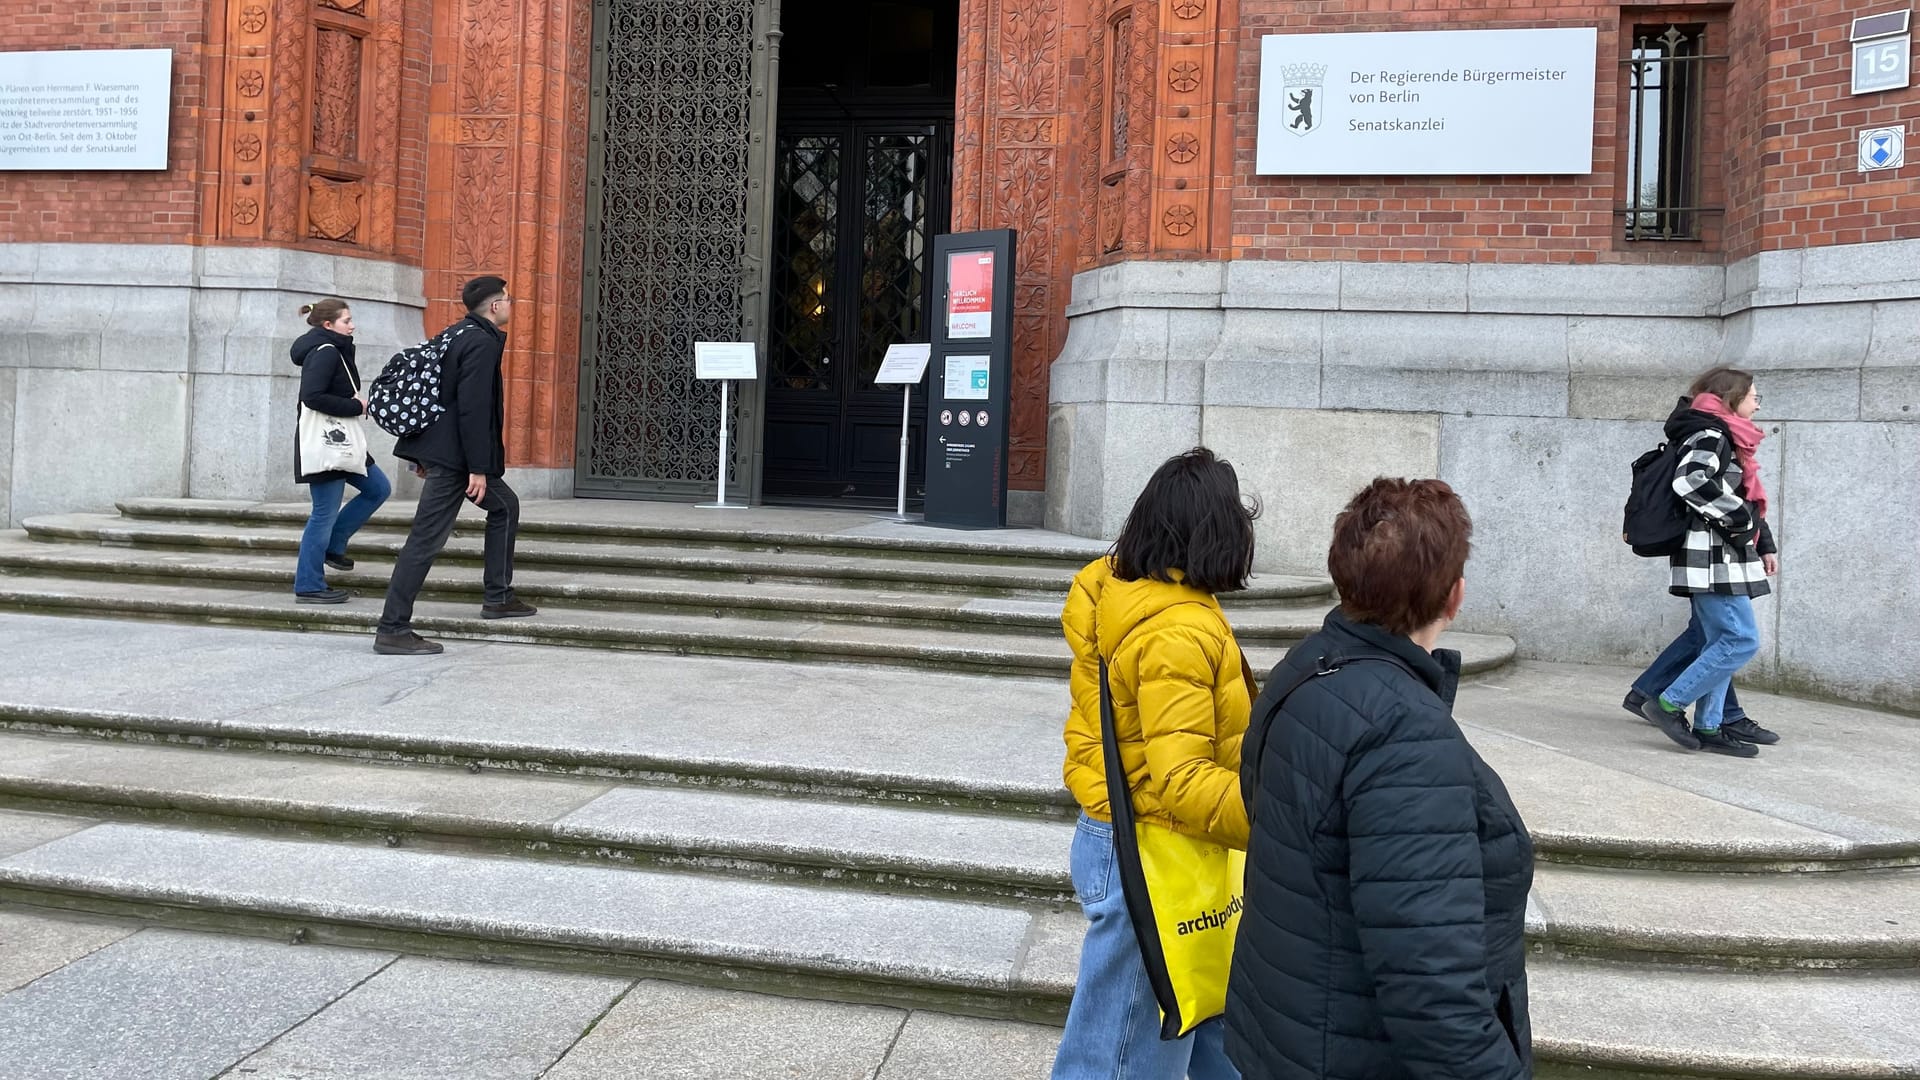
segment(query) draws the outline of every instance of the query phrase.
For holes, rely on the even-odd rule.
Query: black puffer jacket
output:
[[[299,403],[307,408],[328,415],[344,417],[362,416],[363,410],[354,389],[362,386],[356,363],[353,337],[315,326],[295,341],[290,349],[290,360],[302,369]],[[343,479],[351,474],[341,471],[329,471],[311,474],[303,472],[296,426],[294,461],[296,483],[305,484]]]
[[[1243,748],[1243,787],[1253,819],[1246,871],[1246,907],[1239,929],[1227,1003],[1227,1048],[1246,1080],[1510,1080],[1532,1076],[1523,932],[1533,866],[1532,842],[1500,779],[1469,745],[1451,715],[1460,657],[1444,649],[1430,655],[1408,639],[1335,613],[1273,672]],[[1306,680],[1275,713],[1271,697],[1319,659],[1382,653],[1400,662],[1349,661],[1335,674]]]

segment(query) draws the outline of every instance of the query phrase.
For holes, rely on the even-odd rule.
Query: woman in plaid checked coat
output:
[[[1681,746],[1741,757],[1757,756],[1759,738],[1735,724],[1721,724],[1732,677],[1754,657],[1760,645],[1751,599],[1771,593],[1768,578],[1777,572],[1777,549],[1765,518],[1767,500],[1755,452],[1765,433],[1751,421],[1760,401],[1751,373],[1723,366],[1699,377],[1665,425],[1668,439],[1682,448],[1672,487],[1692,514],[1685,545],[1671,557],[1671,593],[1689,598],[1705,640],[1699,656],[1665,690],[1641,703],[1640,712]],[[1741,721],[1756,732],[1765,733],[1750,721]],[[1685,710],[1695,708],[1691,723]]]

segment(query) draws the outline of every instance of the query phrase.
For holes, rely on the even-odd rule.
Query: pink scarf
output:
[[[1765,432],[1749,419],[1738,416],[1719,396],[1709,393],[1702,393],[1693,398],[1689,406],[1694,410],[1713,417],[1726,425],[1732,437],[1743,474],[1743,494],[1754,507],[1757,517],[1765,517],[1768,501],[1760,475],[1760,469],[1756,456],[1758,445],[1765,437]]]

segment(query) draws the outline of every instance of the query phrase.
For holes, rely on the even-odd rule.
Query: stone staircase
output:
[[[381,658],[353,638],[260,629],[364,629],[365,622],[315,623],[287,597],[295,518],[283,509],[142,501],[121,519],[62,517],[0,540],[0,765],[0,903],[81,910],[229,932],[672,978],[788,993],[1057,1022],[1071,994],[1082,923],[1066,872],[1072,807],[1058,780],[1057,592],[1091,548],[1046,534],[926,535],[908,526],[786,518],[728,526],[635,521],[632,507],[530,506],[521,577],[544,616],[504,628],[472,618],[471,566],[436,568],[432,632],[480,639],[435,658]],[[1857,709],[1753,694],[1747,705],[1789,738],[1752,763],[1684,754],[1616,708],[1625,672],[1510,662],[1511,642],[1459,635],[1483,675],[1464,686],[1458,713],[1470,738],[1506,780],[1537,838],[1541,859],[1529,922],[1536,1047],[1543,1077],[1834,1078],[1920,1076],[1920,813],[1901,765],[1920,754],[1920,723]],[[1249,645],[1258,666],[1309,627],[1327,602],[1323,583],[1273,578],[1229,609],[1237,625],[1269,628]],[[367,535],[365,569],[374,570],[393,517]],[[46,617],[45,612],[146,617],[135,622]],[[567,637],[529,635],[537,623],[570,626]],[[617,649],[526,647],[525,640]]]
[[[1037,532],[961,533],[844,514],[753,512],[776,527],[669,506],[658,512],[663,521],[593,520],[593,503],[527,503],[517,550],[515,589],[543,609],[539,619],[488,622],[478,617],[482,518],[470,508],[428,583],[414,623],[423,633],[445,637],[750,657],[889,663],[972,671],[1064,675],[1068,654],[1059,632],[1059,609],[1071,576],[1105,545]],[[410,518],[408,509],[384,509],[353,542],[354,572],[329,572],[329,583],[361,594],[362,602],[338,607],[296,606],[291,595],[293,561],[305,512],[301,506],[133,499],[121,505],[121,516],[78,514],[29,519],[23,531],[0,533],[0,609],[253,624],[267,627],[369,632],[378,621],[379,603]],[[1330,603],[1331,585],[1323,578],[1265,575],[1226,602],[1256,670],[1271,667],[1288,645],[1317,629]],[[1513,643],[1502,636],[1453,635],[1470,671],[1491,670],[1513,657]]]

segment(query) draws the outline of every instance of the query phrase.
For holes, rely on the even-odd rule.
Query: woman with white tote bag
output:
[[[291,361],[302,369],[295,448],[296,482],[309,485],[313,508],[300,544],[294,587],[297,603],[336,604],[349,600],[349,593],[327,586],[325,567],[351,571],[354,563],[346,554],[347,542],[391,494],[391,483],[370,456],[365,422],[366,402],[354,356],[354,323],[350,308],[343,300],[328,298],[300,308],[311,329],[291,345]],[[351,484],[359,493],[342,508],[344,489]]]

